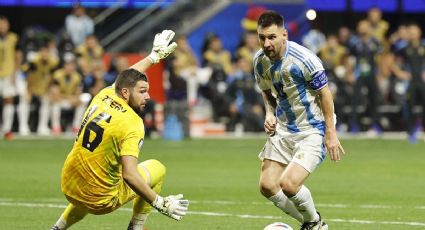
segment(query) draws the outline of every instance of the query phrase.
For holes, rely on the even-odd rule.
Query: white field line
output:
[[[332,204],[316,203],[315,206],[325,208],[339,208],[343,209],[348,208],[374,209],[403,209],[407,208],[414,209],[425,209],[425,206],[404,206],[388,205],[366,204],[355,205],[345,204]],[[229,205],[272,205],[272,203],[267,201],[261,202],[250,202],[236,201],[214,200],[204,200],[200,201],[194,200],[190,200],[190,204],[206,204]],[[49,203],[62,203],[65,199],[51,198],[43,198],[41,199],[33,200],[34,202]],[[7,198],[0,198],[0,202],[20,202],[18,200]]]
[[[395,221],[379,221],[367,220],[345,219],[326,219],[326,221],[333,222],[338,222],[358,224],[370,224],[377,225],[375,224],[384,225],[397,225],[418,226],[425,226],[425,222],[417,222]],[[254,219],[275,219],[277,220],[283,218],[280,216],[254,215],[242,214],[222,213],[212,212],[189,211],[188,214],[195,215],[209,216],[226,217],[232,217]],[[18,207],[39,208],[54,208],[63,209],[67,206],[63,204],[45,203],[34,203],[20,202],[0,201],[0,206]],[[117,210],[130,212],[133,210],[129,208],[122,208]]]
[[[408,207],[391,205],[387,205],[365,204],[356,205],[344,204],[327,204],[317,203],[314,205],[318,207],[331,208],[352,208],[373,209],[396,209],[411,208],[413,207]],[[251,202],[231,201],[209,200],[195,201],[191,200],[190,202],[192,203],[201,204],[207,204],[238,205],[272,205],[271,202]],[[417,209],[425,209],[425,206],[415,206],[412,208]]]

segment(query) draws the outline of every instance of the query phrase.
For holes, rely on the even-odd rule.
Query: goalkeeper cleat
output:
[[[58,228],[60,227],[54,226],[49,230],[61,230]]]

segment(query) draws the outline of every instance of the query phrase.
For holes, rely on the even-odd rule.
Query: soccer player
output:
[[[46,135],[50,134],[50,129],[48,128],[48,124],[50,116],[50,109],[51,99],[48,93],[49,87],[52,81],[52,73],[59,63],[59,59],[54,55],[52,55],[49,51],[47,44],[44,44],[36,54],[34,59],[30,61],[26,67],[27,81],[27,87],[28,95],[27,100],[20,102],[25,104],[26,109],[22,112],[28,113],[24,115],[28,120],[29,113],[29,109],[32,98],[37,98],[40,102],[39,116],[38,123],[37,133],[41,135]]]
[[[90,100],[90,97],[84,97],[82,93],[82,86],[83,78],[77,70],[75,60],[69,60],[64,63],[63,68],[56,70],[53,74],[53,82],[49,90],[51,101],[52,106],[51,115],[52,130],[55,135],[61,134],[62,130],[60,122],[62,109],[75,109],[74,115],[72,123],[72,131],[77,132],[79,124],[84,114],[84,110],[86,109],[88,104]]]
[[[144,128],[143,121],[137,114],[145,105],[150,98],[148,93],[149,87],[146,77],[143,73],[151,66],[169,55],[177,47],[175,43],[169,44],[175,33],[170,30],[166,30],[155,36],[153,49],[150,55],[119,74],[113,86],[105,88],[94,97],[86,112],[74,145],[66,160],[62,171],[61,186],[63,192],[70,203],[57,222],[51,229],[56,230],[66,229],[83,218],[88,214],[100,215],[112,212],[126,203],[134,199],[133,208],[133,215],[127,229],[141,230],[152,207],[171,218],[179,220],[185,215],[189,204],[187,200],[183,200],[183,195],[172,195],[165,198],[159,195],[162,186],[166,168],[158,160],[148,160],[138,164],[138,156],[144,141]]]
[[[22,55],[18,48],[18,42],[19,38],[18,35],[9,30],[10,26],[9,21],[6,17],[0,15],[0,97],[2,97],[3,103],[2,119],[3,121],[2,126],[4,137],[7,140],[13,139],[12,128],[15,110],[14,101],[14,97],[19,94],[21,96],[20,100],[23,101],[23,95],[21,95],[26,83],[20,76],[20,71],[19,71],[22,58]],[[25,117],[20,116],[24,113],[21,112],[22,106],[18,106],[19,113],[18,113],[20,124],[20,133],[25,134],[29,134],[29,129]]]
[[[294,42],[288,40],[288,34],[283,25],[283,17],[274,11],[267,11],[262,14],[258,20],[257,32],[262,49],[258,51],[254,58],[254,71],[257,82],[262,91],[266,112],[264,127],[269,137],[259,156],[262,161],[260,178],[259,182],[261,193],[283,211],[302,223],[301,229],[328,230],[327,225],[316,210],[310,191],[303,183],[308,177],[324,159],[326,151],[330,153],[331,160],[339,161],[344,151],[337,137],[334,122],[334,112],[332,95],[327,85],[328,81],[323,67],[319,58],[306,48]]]

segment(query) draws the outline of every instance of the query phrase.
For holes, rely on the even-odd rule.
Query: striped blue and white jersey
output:
[[[270,89],[277,102],[276,115],[280,127],[292,133],[316,129],[324,135],[325,127],[324,118],[318,96],[318,91],[328,84],[328,80],[324,68],[319,58],[308,49],[294,42],[286,41],[286,49],[283,58],[278,61],[272,61],[264,54],[263,50],[259,50],[256,54],[253,61],[256,80],[261,90],[266,90]]]

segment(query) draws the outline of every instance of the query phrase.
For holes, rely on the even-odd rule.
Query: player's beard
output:
[[[137,113],[143,112],[144,106],[139,105],[141,104],[136,103],[136,100],[134,99],[132,94],[130,92],[128,105]]]

